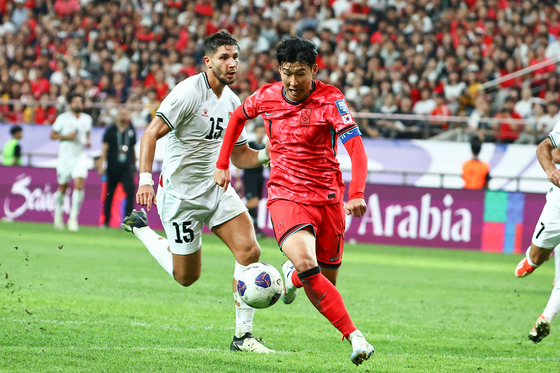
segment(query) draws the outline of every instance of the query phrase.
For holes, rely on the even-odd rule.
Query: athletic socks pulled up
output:
[[[348,338],[349,335],[357,329],[353,323],[345,307],[343,299],[341,295],[334,285],[322,274],[318,266],[296,275],[294,270],[292,277],[292,281],[295,287],[303,287],[306,293],[308,298],[318,311],[330,321],[332,325],[336,327],[342,334],[344,338]]]

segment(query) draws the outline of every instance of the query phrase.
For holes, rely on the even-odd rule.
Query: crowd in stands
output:
[[[464,133],[478,133],[490,141],[534,143],[545,137],[557,121],[560,87],[554,63],[484,90],[480,85],[533,65],[560,57],[560,7],[555,0],[193,0],[160,1],[156,0],[99,1],[94,0],[0,0],[0,97],[21,101],[0,104],[0,122],[51,124],[64,107],[67,94],[74,92],[85,95],[96,124],[101,126],[111,122],[116,114],[115,103],[135,104],[131,110],[132,124],[139,129],[146,126],[159,103],[178,82],[203,70],[203,38],[224,27],[238,38],[241,51],[238,79],[231,87],[243,100],[262,84],[279,80],[275,59],[275,46],[283,37],[296,34],[315,42],[319,50],[317,78],[343,90],[352,111],[391,114],[422,114],[469,117],[465,122],[434,122],[427,126],[425,120],[358,119],[364,136],[377,137],[421,138],[458,128]],[[33,99],[40,104],[27,105]]]

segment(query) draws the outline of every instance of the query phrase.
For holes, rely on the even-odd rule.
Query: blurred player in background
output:
[[[2,150],[2,165],[7,166],[21,165],[21,147],[19,141],[22,137],[23,132],[21,126],[15,125],[10,129],[10,133],[12,138],[5,143]]]
[[[72,232],[78,231],[78,217],[85,194],[84,184],[88,174],[89,160],[85,150],[91,146],[90,135],[92,124],[92,116],[82,112],[84,108],[84,98],[78,94],[71,94],[69,100],[70,110],[58,116],[53,125],[51,135],[51,140],[60,140],[60,145],[56,169],[57,173],[58,189],[54,215],[54,226],[56,230],[64,230],[63,209],[64,197],[68,187],[70,179],[74,179],[74,189],[72,195],[71,211],[68,221],[68,230]]]
[[[555,167],[553,151],[560,145],[560,130],[555,128],[544,141],[537,146],[537,156],[552,185],[546,197],[546,202],[534,232],[531,245],[526,252],[526,257],[519,262],[514,273],[518,277],[524,277],[530,274],[550,257],[553,249],[560,243],[560,170]],[[556,281],[548,302],[543,312],[539,317],[529,335],[530,340],[538,343],[550,333],[550,323],[560,311],[560,282]]]
[[[227,191],[231,176],[229,172],[229,156],[247,120],[262,115],[269,140],[272,167],[268,184],[268,205],[278,245],[289,260],[283,266],[285,290],[282,297],[285,303],[293,302],[298,288],[303,287],[310,301],[352,344],[351,361],[358,366],[375,352],[373,348],[354,325],[346,309],[341,295],[335,286],[342,257],[346,214],[361,217],[366,211],[364,191],[367,174],[367,158],[358,127],[349,111],[342,93],[336,88],[313,79],[318,69],[316,62],[317,48],[312,42],[296,37],[281,41],[276,50],[281,82],[263,85],[235,111],[230,119],[213,180]],[[343,205],[344,185],[336,156],[337,139],[341,138],[352,160],[352,179],[349,189],[349,203]]]
[[[264,168],[262,165],[258,167],[244,170],[243,177],[243,183],[246,200],[247,198],[246,206],[253,221],[253,224],[258,238],[265,237],[258,227],[258,211],[259,201],[261,201],[264,182],[263,172]],[[255,125],[254,132],[256,136],[255,140],[248,143],[249,147],[256,150],[260,150],[265,149],[266,131],[263,125]]]
[[[188,78],[177,85],[163,101],[141,139],[140,154],[140,176],[137,202],[148,209],[157,204],[160,217],[168,238],[161,237],[147,226],[147,214],[143,211],[135,211],[123,221],[123,228],[138,237],[163,268],[183,286],[190,286],[199,279],[201,272],[201,250],[203,225],[206,224],[230,249],[236,258],[233,283],[236,312],[236,328],[234,338],[230,346],[231,351],[245,351],[261,353],[273,352],[254,338],[252,332],[254,309],[243,303],[237,292],[236,279],[247,265],[259,261],[260,248],[257,242],[251,219],[242,201],[233,189],[224,192],[212,179],[224,132],[230,115],[240,104],[240,100],[228,86],[235,81],[239,60],[239,49],[237,40],[224,29],[204,39],[206,71]],[[260,153],[248,148],[246,133],[238,135],[232,161],[237,168],[260,167],[262,163],[264,148]],[[157,140],[168,134],[162,171],[156,198],[151,174]]]

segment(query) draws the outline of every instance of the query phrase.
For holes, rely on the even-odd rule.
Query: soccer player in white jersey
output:
[[[84,100],[82,96],[77,94],[72,94],[69,98],[70,110],[58,116],[53,126],[50,138],[54,140],[60,140],[60,145],[56,169],[57,173],[58,190],[54,215],[54,227],[58,230],[64,229],[63,208],[64,197],[68,187],[70,179],[74,179],[74,188],[72,196],[71,210],[68,221],[68,230],[72,232],[78,231],[78,217],[84,197],[84,183],[88,173],[89,160],[84,148],[91,147],[90,136],[92,124],[92,117],[83,112]]]
[[[236,314],[236,331],[230,347],[231,351],[247,351],[261,353],[273,352],[255,339],[252,334],[254,309],[244,304],[237,293],[236,279],[246,266],[259,260],[260,252],[252,222],[246,208],[234,190],[223,191],[213,180],[215,165],[230,115],[240,104],[240,100],[227,85],[235,81],[239,60],[239,47],[236,39],[224,29],[204,39],[206,72],[192,76],[178,84],[163,101],[141,139],[140,152],[140,178],[136,201],[149,210],[156,205],[168,239],[163,238],[147,226],[147,217],[144,210],[135,211],[123,221],[123,228],[138,237],[163,268],[183,286],[189,286],[199,279],[201,272],[201,236],[204,223],[226,244],[236,257],[233,284]],[[245,132],[239,138],[232,153],[232,162],[239,168],[255,168],[268,161],[266,150],[256,151],[248,147]],[[163,166],[156,197],[154,191],[151,172],[157,140],[168,135]]]
[[[560,244],[560,170],[555,167],[553,152],[560,144],[560,126],[556,126],[546,139],[537,146],[537,157],[552,184],[546,197],[546,202],[534,232],[531,245],[526,252],[526,257],[522,259],[516,268],[515,273],[516,277],[524,277],[530,274],[549,258],[555,247]],[[554,318],[560,311],[560,282],[556,282],[548,302],[543,312],[538,319],[529,334],[529,338],[537,344],[550,333],[550,324]]]

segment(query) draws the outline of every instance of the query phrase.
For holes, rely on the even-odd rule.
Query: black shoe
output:
[[[245,334],[240,338],[235,336],[230,346],[230,350],[235,352],[239,352],[239,351],[243,352],[266,353],[274,353],[275,351],[267,348],[261,343],[253,337],[252,333],[249,332]]]
[[[123,220],[122,227],[125,231],[129,232],[133,232],[133,228],[142,228],[148,226],[148,220],[147,215],[143,208],[139,211],[133,210],[130,215],[129,215]]]

